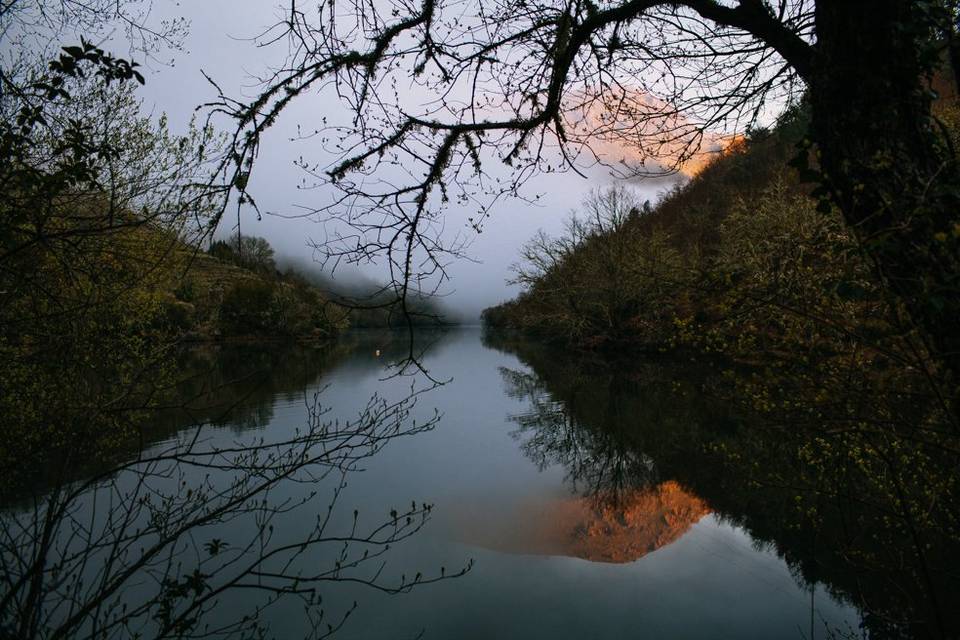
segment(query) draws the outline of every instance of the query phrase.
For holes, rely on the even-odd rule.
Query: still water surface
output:
[[[336,637],[348,638],[510,638],[804,638],[855,634],[860,621],[856,609],[830,595],[823,586],[804,582],[768,544],[758,542],[688,486],[676,481],[646,452],[613,451],[602,435],[583,433],[562,400],[550,396],[534,370],[509,351],[484,345],[480,330],[468,328],[430,336],[422,364],[441,385],[421,396],[413,415],[427,420],[435,409],[442,415],[435,429],[391,442],[350,476],[338,504],[338,513],[385,514],[412,501],[433,503],[433,517],[424,529],[391,549],[384,572],[391,575],[456,571],[472,559],[474,568],[463,577],[420,587],[407,594],[387,595],[360,586],[333,584],[323,594],[331,610],[346,608],[355,600],[359,607]],[[326,351],[302,347],[271,357],[267,381],[218,427],[232,438],[257,433],[268,439],[305,423],[307,401],[318,390],[329,419],[352,417],[374,393],[393,399],[427,385],[423,376],[391,376],[390,361],[404,352],[402,339],[372,333],[352,335],[345,345]],[[634,423],[654,440],[675,441],[686,417],[663,415],[673,404],[649,407],[651,399],[606,396],[596,410],[599,424],[614,418],[622,429]],[[267,618],[276,637],[302,636],[306,621],[290,606],[274,610]],[[253,366],[258,360],[237,347],[217,354],[230,372]],[[574,355],[541,347],[540,352],[561,367]],[[634,411],[635,401],[648,407]],[[577,381],[588,389],[592,380]]]
[[[393,595],[322,573],[343,559],[340,542],[309,547],[283,570],[302,575],[323,575],[318,606],[306,611],[301,600],[286,599],[262,612],[267,638],[319,637],[348,610],[355,609],[334,637],[347,639],[408,638],[673,638],[787,639],[860,637],[861,616],[848,595],[863,578],[836,573],[834,558],[818,559],[831,543],[791,524],[793,493],[751,484],[751,465],[715,466],[702,445],[716,435],[736,452],[753,431],[737,427],[741,419],[702,393],[716,373],[690,364],[639,360],[612,366],[545,345],[499,338],[468,328],[417,337],[423,370],[401,375],[390,365],[408,352],[404,336],[356,332],[329,346],[239,346],[197,349],[186,356],[182,369],[195,374],[180,392],[191,411],[167,416],[151,428],[153,451],[164,451],[202,426],[204,445],[227,450],[243,443],[283,441],[307,429],[315,397],[325,411],[322,420],[341,424],[355,418],[374,396],[393,402],[420,392],[403,426],[433,424],[432,429],[385,439],[383,449],[361,458],[342,484],[338,472],[310,482],[283,482],[268,493],[273,505],[294,505],[306,495],[309,501],[259,528],[257,505],[245,516],[183,534],[177,554],[125,582],[114,611],[136,601],[155,603],[135,620],[148,635],[163,617],[156,588],[222,557],[237,567],[257,555],[260,537],[273,545],[299,540],[319,519],[330,518],[325,535],[347,534],[356,521],[364,531],[417,504],[433,504],[427,524],[351,575],[375,576],[382,585],[408,584],[414,575],[452,577],[469,565],[469,572]],[[90,530],[117,537],[131,562],[152,542],[134,535],[144,523],[112,519],[134,500],[108,487],[128,482],[119,474],[103,489],[84,496],[56,547],[71,556],[95,594],[110,552]],[[238,476],[228,461],[222,466],[188,465],[131,485],[154,501],[144,511],[155,531],[164,531],[162,499],[227,485]],[[253,612],[264,593],[247,588],[224,592],[201,622],[213,629]],[[53,600],[46,615],[54,620],[73,615],[67,599]],[[27,510],[13,516],[22,524],[38,520]],[[244,579],[248,588],[270,581],[262,575]],[[210,551],[211,540],[226,546],[222,556]],[[192,588],[177,596],[181,604],[194,597]]]

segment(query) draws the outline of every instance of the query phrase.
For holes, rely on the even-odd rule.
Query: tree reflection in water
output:
[[[523,452],[539,467],[563,465],[573,486],[590,501],[598,523],[613,515],[622,523],[632,500],[672,485],[701,500],[722,519],[746,530],[758,545],[771,547],[787,562],[799,583],[808,588],[820,582],[837,598],[860,609],[865,634],[875,638],[927,637],[954,638],[960,636],[960,513],[955,486],[958,455],[940,429],[934,439],[917,428],[875,428],[875,415],[895,411],[908,415],[902,397],[890,400],[899,404],[894,410],[882,405],[882,396],[852,415],[846,398],[825,399],[821,388],[819,402],[845,408],[842,419],[820,421],[820,428],[798,424],[816,422],[803,394],[796,394],[774,420],[746,402],[744,388],[761,384],[752,373],[717,375],[708,367],[661,359],[636,362],[611,362],[557,353],[544,346],[486,335],[486,345],[517,355],[530,371],[502,370],[507,393],[528,403],[528,410],[512,417]],[[766,372],[765,389],[788,385]],[[609,529],[608,546],[630,528]]]
[[[186,430],[178,417],[155,433],[178,427],[176,437],[148,447],[128,460],[52,487],[45,485],[0,511],[0,638],[259,637],[269,630],[268,611],[280,606],[285,613],[295,600],[304,617],[304,637],[326,638],[341,628],[357,605],[329,608],[323,597],[330,583],[355,583],[388,593],[405,592],[422,585],[457,577],[470,568],[395,577],[383,569],[390,546],[416,534],[430,517],[431,505],[412,503],[408,508],[383,514],[346,513],[336,505],[350,473],[393,440],[433,429],[439,416],[417,422],[410,413],[425,389],[393,402],[374,396],[352,421],[328,420],[315,395],[304,426],[278,435],[238,438],[234,431],[214,428],[212,418]]]
[[[575,410],[565,402],[553,398],[541,379],[533,374],[501,368],[500,372],[509,396],[530,402],[531,411],[510,417],[519,426],[513,435],[519,441],[521,450],[542,470],[550,466],[559,465],[566,469],[568,478],[574,490],[590,498],[613,504],[620,502],[624,493],[631,493],[633,489],[649,487],[656,482],[656,469],[652,460],[644,451],[623,446],[621,435],[614,429],[591,430],[578,428],[574,418]],[[570,401],[576,403],[582,399],[571,396]]]

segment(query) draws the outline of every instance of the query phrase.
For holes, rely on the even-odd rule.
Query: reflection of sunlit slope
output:
[[[655,487],[619,495],[616,502],[599,501],[594,498],[572,498],[522,503],[516,508],[503,514],[480,513],[459,518],[458,527],[465,542],[479,546],[509,553],[570,556],[597,562],[624,563],[634,561],[679,539],[710,510],[704,501],[680,487],[676,482],[668,481]]]

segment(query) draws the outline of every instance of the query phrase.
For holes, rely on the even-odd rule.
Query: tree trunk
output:
[[[929,344],[946,368],[960,379],[960,183],[956,163],[930,115],[932,99],[928,74],[941,54],[919,7],[923,3],[906,0],[818,2],[816,10],[817,40],[815,59],[809,83],[813,112],[812,137],[821,154],[820,165],[828,190],[889,288],[898,296],[917,325],[929,336]]]

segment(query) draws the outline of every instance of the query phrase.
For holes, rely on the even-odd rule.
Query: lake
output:
[[[186,425],[202,423],[204,446],[225,451],[242,443],[290,441],[316,423],[345,425],[370,406],[392,406],[415,394],[375,445],[328,473],[278,483],[269,490],[270,503],[283,506],[266,528],[256,507],[226,522],[214,522],[176,551],[183,574],[216,554],[210,540],[223,545],[222,563],[238,565],[270,545],[294,544],[322,520],[327,539],[256,575],[254,584],[269,584],[278,566],[291,573],[321,577],[309,599],[283,598],[259,614],[271,638],[322,636],[330,623],[337,638],[804,638],[863,637],[865,598],[886,588],[876,577],[843,565],[825,530],[805,529],[792,511],[794,488],[762,485],[745,467],[717,461],[712,445],[742,442],[743,418],[729,402],[708,392],[718,373],[703,363],[657,359],[610,362],[542,344],[484,335],[478,327],[418,335],[415,345],[421,369],[391,367],[409,351],[405,335],[358,331],[331,346],[229,346],[199,349],[187,355],[183,369],[198,372],[180,394],[191,407],[157,421],[151,451],[164,451],[193,433]],[[154,497],[208,491],[237,480],[228,464],[202,464],[164,473],[149,485]],[[248,579],[243,589],[227,590],[210,601],[202,623],[213,629],[257,608],[263,596]],[[364,545],[343,540],[403,517],[413,502],[416,523],[389,545],[370,546],[372,560],[355,554]],[[170,561],[121,590],[118,601],[150,600],[153,586],[170,577]],[[93,488],[81,498],[80,513],[95,522],[104,499]],[[361,582],[372,580],[401,593],[386,593]],[[145,614],[138,623],[151,630],[159,618]]]

